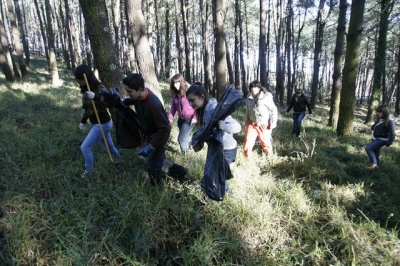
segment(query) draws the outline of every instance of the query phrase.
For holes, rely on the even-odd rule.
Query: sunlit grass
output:
[[[182,155],[177,140],[178,131],[175,119],[167,149],[167,158],[188,168],[187,180],[180,182],[169,177],[160,187],[149,187],[145,181],[144,160],[136,155],[136,150],[121,150],[124,160],[121,166],[112,164],[102,146],[94,147],[96,174],[88,180],[82,180],[83,160],[79,147],[87,132],[82,132],[77,128],[82,114],[79,90],[71,74],[61,66],[63,85],[53,87],[43,59],[35,59],[30,83],[7,84],[0,76],[0,109],[2,113],[0,120],[1,143],[0,152],[0,265],[400,265],[400,247],[398,224],[400,220],[399,181],[399,145],[397,139],[388,152],[382,154],[382,165],[377,172],[366,169],[368,162],[364,147],[370,140],[370,135],[363,130],[370,126],[363,124],[366,108],[357,106],[354,125],[355,135],[349,139],[337,137],[332,129],[326,126],[329,109],[327,105],[317,105],[313,117],[305,116],[301,140],[292,135],[292,118],[281,110],[278,126],[273,132],[275,155],[267,158],[256,145],[253,158],[245,158],[243,154],[245,108],[241,107],[233,115],[242,125],[242,131],[235,136],[239,143],[237,161],[231,166],[234,177],[229,182],[234,194],[226,196],[223,202],[206,201],[200,188],[206,157],[206,146],[201,152]],[[166,109],[170,109],[170,97],[167,83],[162,83]]]

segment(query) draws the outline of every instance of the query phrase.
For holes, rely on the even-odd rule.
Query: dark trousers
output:
[[[298,112],[294,113],[293,114],[293,134],[294,132],[296,136],[299,136],[301,131],[302,120],[303,120],[305,116],[305,112],[301,112],[297,113]]]

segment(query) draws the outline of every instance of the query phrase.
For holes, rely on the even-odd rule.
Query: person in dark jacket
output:
[[[306,111],[306,107],[308,110],[310,116],[312,113],[311,107],[308,99],[304,93],[301,89],[297,89],[292,97],[289,105],[286,111],[287,115],[292,108],[293,106],[293,133],[298,137],[300,136],[302,120],[304,119]]]
[[[85,170],[80,177],[87,178],[94,169],[94,158],[92,150],[95,145],[100,142],[103,147],[107,145],[112,155],[120,160],[121,157],[113,142],[110,134],[113,124],[105,103],[102,91],[107,90],[105,86],[99,82],[92,70],[86,65],[80,65],[75,68],[73,73],[80,86],[80,91],[82,95],[82,108],[85,110],[78,128],[84,131],[87,121],[89,120],[91,124],[91,129],[81,145],[81,151],[84,157],[84,164]],[[93,108],[92,101],[93,101],[101,124],[100,126]],[[87,88],[84,77],[85,74],[90,88]],[[104,142],[103,136],[101,131],[102,129],[107,143]]]
[[[165,149],[170,133],[171,129],[167,114],[159,98],[149,89],[145,87],[144,80],[140,74],[130,73],[122,81],[125,90],[130,98],[125,99],[124,102],[127,105],[134,105],[142,131],[148,138],[148,144],[139,151],[137,154],[146,158],[146,165],[145,167],[152,185],[158,184],[164,175],[162,167],[165,157]]]
[[[389,149],[390,145],[391,145],[395,138],[395,120],[389,109],[386,105],[379,105],[376,110],[376,116],[375,123],[371,126],[372,134],[372,140],[365,148],[366,151],[371,163],[369,167],[371,169],[377,169],[380,163],[379,159],[380,151],[381,147],[385,147],[385,149]]]

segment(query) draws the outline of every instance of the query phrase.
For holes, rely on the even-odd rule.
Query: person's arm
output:
[[[305,104],[308,110],[310,115],[312,114],[312,111],[310,103],[307,97],[305,97]]]
[[[385,146],[387,147],[391,147],[390,146],[393,142],[395,138],[395,123],[393,119],[390,119],[388,124],[389,136],[388,140]]]
[[[294,96],[292,96],[290,103],[286,111],[286,113],[289,113],[294,104],[295,100],[294,102]]]
[[[241,126],[233,117],[229,115],[229,116],[224,119],[226,120],[220,120],[219,123],[219,128],[225,132],[229,133],[230,134],[235,134],[240,132],[241,130]]]
[[[273,99],[272,95],[271,94],[269,98],[268,96],[268,99],[266,103],[266,106],[268,110],[270,115],[269,118],[270,129],[274,129],[277,125],[278,117],[278,111],[277,107],[274,102]]]
[[[170,111],[168,115],[168,119],[171,123],[172,121],[174,116],[177,110],[176,105],[176,100],[175,102],[173,97],[172,99],[171,102],[171,107]]]

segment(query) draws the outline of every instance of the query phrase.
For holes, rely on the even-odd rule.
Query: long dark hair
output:
[[[96,91],[101,84],[99,80],[97,78],[92,70],[86,65],[83,64],[76,67],[73,72],[76,79],[84,80],[84,75],[85,75],[89,85],[91,91]],[[82,94],[88,90],[85,83],[84,85],[80,85],[81,92]]]
[[[385,126],[387,127],[390,119],[390,111],[386,104],[381,104],[383,105],[378,106],[375,111],[377,112],[381,112],[382,114],[382,118],[385,122]],[[376,121],[378,122],[380,118],[377,115]]]
[[[182,97],[185,95],[187,88],[187,84],[184,78],[181,74],[178,73],[173,76],[170,81],[170,89],[172,96],[178,96]],[[180,82],[180,86],[178,91],[173,84],[177,82]]]
[[[207,104],[208,100],[208,96],[207,92],[201,84],[202,83],[196,82],[194,84],[190,86],[186,92],[186,96],[191,95],[189,94],[194,94],[194,95],[199,97],[203,96],[204,98],[204,103],[202,107],[195,110],[196,113],[198,118],[198,122],[199,120],[201,125],[202,124],[204,123],[204,111],[205,107]]]

